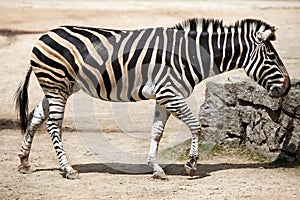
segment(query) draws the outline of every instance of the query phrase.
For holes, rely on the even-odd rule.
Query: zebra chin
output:
[[[279,85],[277,84],[273,86],[270,86],[270,88],[268,92],[268,95],[271,97],[276,98],[283,97],[287,95],[291,87],[290,80],[289,76],[285,75],[284,77],[284,81]]]

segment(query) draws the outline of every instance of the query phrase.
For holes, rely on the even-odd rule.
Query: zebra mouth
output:
[[[284,92],[283,92],[282,88],[275,86],[273,86],[268,93],[270,97],[275,98],[277,98],[282,97]]]
[[[281,85],[277,85],[271,86],[269,91],[268,94],[270,97],[277,98],[286,96],[289,91],[291,86],[290,81],[290,80],[289,76],[285,75],[284,78],[284,80],[282,84]]]

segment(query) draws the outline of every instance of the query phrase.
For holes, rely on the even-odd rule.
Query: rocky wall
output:
[[[248,78],[242,77],[231,77],[224,79],[215,79],[207,80],[206,85],[206,98],[204,104],[200,107],[199,118],[202,128],[204,141],[212,143],[229,145],[237,147],[244,146],[248,148],[252,151],[273,160],[277,159],[279,155],[290,161],[295,161],[300,156],[300,80],[292,80],[292,87],[288,95],[283,98],[273,98],[269,97],[266,90],[253,81]]]

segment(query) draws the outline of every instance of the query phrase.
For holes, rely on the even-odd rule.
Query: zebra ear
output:
[[[266,30],[262,32],[258,32],[257,35],[258,39],[263,42],[269,40],[275,40],[275,33],[278,28],[274,27],[270,27],[272,28]]]

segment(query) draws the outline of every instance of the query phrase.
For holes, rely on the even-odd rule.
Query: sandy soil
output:
[[[0,87],[1,96],[0,119],[0,199],[109,199],[179,199],[183,198],[196,199],[300,199],[299,169],[287,168],[268,168],[266,164],[258,163],[238,155],[223,155],[201,160],[196,177],[191,179],[186,176],[183,167],[184,161],[176,161],[180,153],[168,157],[160,156],[161,163],[166,163],[166,171],[169,176],[169,181],[153,180],[145,163],[150,141],[150,129],[154,102],[150,101],[131,104],[113,104],[92,99],[82,93],[77,94],[70,98],[65,115],[63,143],[70,161],[81,174],[81,179],[72,181],[63,179],[58,168],[58,163],[50,140],[43,125],[38,132],[33,145],[30,160],[36,170],[30,175],[18,174],[17,169],[19,162],[17,155],[22,138],[17,126],[13,103],[13,95],[19,83],[23,79],[29,59],[30,50],[41,33],[57,26],[67,24],[129,29],[156,26],[171,26],[187,18],[196,17],[221,18],[229,22],[244,18],[259,18],[279,27],[275,45],[292,77],[300,78],[299,60],[300,43],[298,42],[300,18],[300,1],[218,1],[214,3],[207,1],[133,1],[82,1],[78,0],[56,1],[13,0],[0,3],[0,58],[1,62]],[[162,152],[168,148],[189,138],[189,133],[186,127],[171,117],[161,143]],[[29,93],[30,97],[30,109],[34,108],[43,96],[34,76],[32,76]],[[189,101],[195,114],[203,101],[205,85],[201,83]]]

